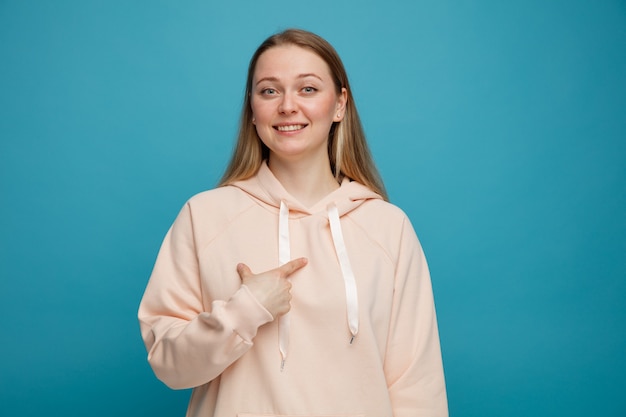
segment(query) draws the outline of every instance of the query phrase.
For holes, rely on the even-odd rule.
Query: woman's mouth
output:
[[[274,130],[275,129],[281,132],[288,132],[297,131],[302,129],[306,127],[306,125],[302,124],[295,124],[291,125],[284,125],[274,126]]]

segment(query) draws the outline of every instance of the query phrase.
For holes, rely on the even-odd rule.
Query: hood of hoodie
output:
[[[358,295],[355,277],[344,241],[340,218],[351,211],[356,209],[368,200],[383,198],[361,184],[346,178],[342,182],[339,188],[332,192],[310,207],[306,207],[293,197],[282,185],[264,162],[256,176],[246,180],[236,182],[232,185],[247,193],[261,204],[275,208],[279,219],[278,238],[278,251],[277,255],[279,266],[291,261],[290,246],[289,218],[298,218],[315,214],[324,214],[328,220],[334,248],[345,288],[347,324],[350,332],[349,339],[351,345],[357,335],[359,328],[359,318]],[[278,317],[279,347],[282,371],[288,354],[290,330],[290,313]]]
[[[310,207],[306,207],[291,195],[282,185],[269,169],[265,161],[261,166],[257,175],[249,179],[233,183],[232,185],[242,190],[261,203],[268,206],[274,207],[279,210],[282,202],[288,207],[290,217],[300,217],[327,211],[329,205],[334,204],[337,208],[339,217],[355,209],[368,200],[375,199],[382,199],[381,196],[360,183],[344,178],[339,188],[332,192]]]

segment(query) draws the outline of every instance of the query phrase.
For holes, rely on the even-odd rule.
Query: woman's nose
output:
[[[297,111],[297,103],[295,99],[291,93],[284,93],[278,109],[279,113],[286,114],[293,113]]]

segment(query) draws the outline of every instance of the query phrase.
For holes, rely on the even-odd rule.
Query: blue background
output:
[[[293,25],[315,31],[333,43],[344,60],[371,145],[392,199],[410,215],[429,259],[437,304],[451,415],[460,417],[519,416],[626,416],[626,2],[604,0],[450,1],[442,0],[369,2],[365,1],[25,1],[0,0],[0,415],[183,416],[190,391],[170,391],[151,374],[135,314],[163,236],[187,197],[214,186],[225,167],[235,135],[248,61],[259,42],[276,31]]]

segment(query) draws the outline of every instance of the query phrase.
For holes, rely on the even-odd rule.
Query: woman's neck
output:
[[[285,189],[301,203],[309,208],[333,191],[339,188],[339,184],[335,179],[332,173],[329,160],[326,158],[322,161],[305,160],[293,162],[270,157],[268,163],[269,168]]]

